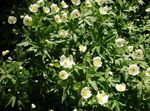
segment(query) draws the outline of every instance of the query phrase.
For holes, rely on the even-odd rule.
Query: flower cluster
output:
[[[139,17],[132,18],[132,14],[136,15],[136,11],[140,9],[139,2],[132,2],[132,5],[123,1],[101,0],[86,0],[82,2],[79,0],[71,0],[71,5],[68,4],[63,0],[58,3],[52,3],[45,0],[39,0],[29,6],[30,14],[22,15],[24,34],[25,39],[18,45],[20,52],[25,51],[23,58],[27,57],[23,64],[25,66],[30,66],[31,68],[29,71],[33,78],[43,77],[43,83],[40,91],[45,91],[47,96],[51,92],[55,95],[61,98],[61,101],[68,105],[70,101],[74,101],[76,105],[72,107],[74,108],[87,107],[88,104],[91,108],[106,107],[111,110],[124,110],[124,108],[130,110],[127,103],[131,103],[130,100],[134,101],[132,97],[133,95],[138,95],[135,99],[138,101],[148,101],[148,98],[144,99],[149,95],[150,88],[149,87],[150,83],[149,80],[150,74],[149,51],[149,34],[144,34],[149,29],[149,25],[144,26],[143,24],[150,24],[150,20],[139,20]],[[11,15],[8,19],[8,24],[14,24],[17,22],[17,18]],[[3,51],[2,56],[8,55],[9,51]],[[150,13],[149,8],[147,8],[144,13]],[[35,104],[31,104],[32,108],[36,108]],[[21,66],[19,70],[26,70]],[[133,101],[131,108],[135,106]],[[36,80],[36,84],[38,84],[38,80]],[[32,55],[32,58],[27,56]],[[42,89],[45,84],[45,89]],[[125,101],[125,99],[128,94],[128,97]],[[135,7],[131,6],[135,4]],[[22,71],[23,73],[28,71]],[[137,108],[133,109],[137,111]]]

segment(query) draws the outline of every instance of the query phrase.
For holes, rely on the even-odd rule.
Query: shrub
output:
[[[50,109],[68,111],[75,109],[80,110],[114,110],[118,111],[123,110],[123,111],[132,110],[130,111],[150,110],[149,100],[150,102],[150,72],[149,67],[150,63],[149,60],[150,52],[149,47],[150,43],[149,30],[149,10],[148,5],[141,0],[134,0],[130,1],[124,0],[118,0],[114,1],[110,0],[86,0],[81,3],[80,0],[71,0],[73,5],[68,5],[63,1],[57,3],[40,0],[32,3],[29,7],[30,13],[23,15],[23,22],[24,24],[23,31],[24,40],[17,45],[13,60],[9,60],[1,62],[1,77],[0,82],[1,84],[0,97],[3,102],[1,106],[5,104],[6,107],[11,106],[19,109],[30,110],[30,108],[35,108],[38,110],[46,110]],[[4,56],[6,55],[4,51]]]

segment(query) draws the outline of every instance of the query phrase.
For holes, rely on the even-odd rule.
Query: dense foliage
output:
[[[127,0],[86,0],[82,2],[79,0],[71,0],[71,5],[67,5],[65,1],[50,2],[47,0],[40,0],[32,2],[30,5],[27,12],[17,16],[11,15],[8,18],[8,22],[11,26],[15,26],[19,19],[21,19],[24,26],[15,30],[22,35],[23,39],[16,47],[12,57],[6,57],[11,52],[8,50],[3,50],[0,63],[0,100],[2,101],[0,104],[0,108],[8,110],[10,109],[21,110],[36,110],[41,111],[46,110],[67,111],[90,110],[103,111],[107,110],[120,111],[135,111],[150,110],[150,34],[149,36],[150,28],[150,22],[149,18],[150,12],[150,1],[134,0],[131,1]]]

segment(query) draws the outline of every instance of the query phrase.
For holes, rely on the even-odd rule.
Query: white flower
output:
[[[148,69],[147,67],[146,76],[150,76],[150,66]]]
[[[18,68],[21,70],[24,68],[21,66]]]
[[[8,89],[8,92],[11,92],[11,89]]]
[[[4,51],[8,54],[10,51],[8,50]]]
[[[131,65],[130,65],[128,69],[129,73],[130,74],[134,76],[138,74],[139,74],[139,70],[140,70],[138,66],[136,65],[138,64],[133,64]]]
[[[37,3],[38,6],[44,6],[45,2],[44,4],[44,0],[38,0]]]
[[[29,10],[34,13],[38,12],[38,9],[40,7],[36,4],[32,4],[29,6]]]
[[[85,99],[87,99],[91,97],[92,95],[92,94],[89,87],[84,87],[81,91],[81,96]]]
[[[73,4],[77,6],[78,5],[81,3],[80,0],[71,0]]]
[[[98,56],[93,58],[93,63],[95,67],[101,67],[102,65],[101,58]]]
[[[128,46],[127,50],[128,48],[128,52],[133,52],[133,48],[135,47],[132,46]]]
[[[116,84],[115,87],[117,91],[121,92],[126,90],[126,86],[123,82],[122,84]]]
[[[107,103],[108,99],[108,95],[104,94],[106,93],[101,93],[100,95],[99,91],[96,96],[97,102],[102,105],[106,103]]]
[[[105,0],[95,0],[98,4],[98,5],[102,5],[107,1]]]
[[[21,14],[20,19],[23,19],[24,17],[24,15],[22,15]]]
[[[144,57],[143,51],[140,49],[136,50],[135,51],[134,56],[138,59],[143,59]]]
[[[32,21],[32,17],[31,17],[27,15],[26,15],[23,20],[23,24],[26,26],[29,26],[30,25]]]
[[[108,6],[104,6],[106,7],[100,7],[99,10],[100,14],[105,15],[107,14],[110,9],[109,10]]]
[[[81,52],[85,52],[87,50],[87,46],[79,45],[79,51]]]
[[[61,4],[62,8],[68,8],[68,6],[65,1],[61,1]]]
[[[56,13],[60,10],[58,6],[56,6],[58,5],[53,3],[50,7],[52,12],[55,13]]]
[[[70,74],[64,70],[63,70],[59,72],[59,75],[62,80],[64,80],[68,78]]]
[[[113,75],[113,72],[111,71],[107,72],[110,74],[108,75]]]
[[[58,23],[58,24],[62,22],[62,21],[59,15],[55,15],[54,18],[56,23]]]
[[[38,80],[35,80],[35,83],[38,83]]]
[[[55,65],[52,63],[48,64],[52,67]]]
[[[144,0],[138,0],[138,2],[141,6],[142,5],[144,4]]]
[[[88,7],[92,7],[92,3],[91,0],[86,0],[85,3],[86,6]]]
[[[71,12],[71,16],[74,20],[74,18],[78,18],[80,15],[80,14],[79,10],[75,9]]]
[[[36,105],[32,103],[31,106],[31,108],[34,108],[32,109],[36,108]]]
[[[47,7],[43,7],[43,9],[44,13],[48,14],[50,11],[51,10]]]
[[[73,65],[75,65],[74,61],[72,57],[73,56],[67,57],[64,55],[63,54],[60,58],[60,65],[64,67],[65,68],[72,68]]]
[[[13,59],[9,56],[8,59],[10,61]]]
[[[148,8],[144,11],[149,12],[150,12],[150,8]]]
[[[2,56],[4,56],[8,54],[9,52],[9,50],[4,50],[6,51],[2,51]]]
[[[64,38],[68,35],[68,31],[64,30],[60,30],[59,29],[58,34],[60,37]]]
[[[67,21],[68,17],[68,16],[67,12],[63,11],[62,10],[61,17],[62,21],[65,22]]]
[[[12,14],[16,13],[12,10],[11,13]]]
[[[9,16],[8,19],[8,23],[11,24],[15,24],[17,22],[17,18],[13,16]]]
[[[79,111],[76,109],[72,110],[75,111]]]
[[[119,38],[115,40],[115,43],[117,47],[123,47],[125,44],[125,39],[121,38]]]

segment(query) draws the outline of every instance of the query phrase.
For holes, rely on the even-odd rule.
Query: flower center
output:
[[[32,7],[32,10],[35,11],[38,9],[36,7]]]
[[[83,92],[83,93],[84,96],[88,96],[89,92],[88,88],[87,90],[86,88]]]

